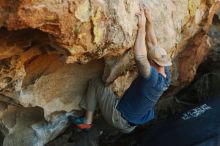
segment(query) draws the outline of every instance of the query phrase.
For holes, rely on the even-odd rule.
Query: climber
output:
[[[155,115],[154,111],[154,107],[159,98],[168,87],[170,83],[171,76],[168,67],[172,64],[166,52],[163,48],[159,47],[157,41],[154,30],[152,22],[151,14],[149,9],[145,7],[137,14],[138,22],[138,31],[136,41],[134,47],[134,55],[137,67],[139,71],[139,76],[134,80],[121,99],[118,98],[113,92],[110,87],[105,87],[100,77],[89,81],[88,89],[85,96],[82,100],[80,104],[82,108],[86,109],[85,117],[71,118],[71,122],[80,129],[87,130],[91,128],[93,119],[93,115],[96,108],[96,103],[98,102],[102,115],[109,124],[125,133],[128,133],[134,130],[136,126],[143,124],[153,119]]]

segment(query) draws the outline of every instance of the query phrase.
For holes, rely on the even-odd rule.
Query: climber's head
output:
[[[156,66],[155,65],[159,67],[169,66],[173,65],[172,64],[171,60],[166,51],[166,50],[160,47],[155,47],[148,50],[148,57],[152,66]]]

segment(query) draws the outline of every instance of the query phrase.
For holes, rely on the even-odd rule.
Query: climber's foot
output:
[[[69,118],[71,125],[72,123],[74,127],[76,127],[79,132],[82,131],[86,132],[90,130],[92,126],[91,124],[86,124],[85,122],[85,118],[81,116],[82,117],[71,117]]]

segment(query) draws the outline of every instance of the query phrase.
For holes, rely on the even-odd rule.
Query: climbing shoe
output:
[[[70,120],[71,125],[72,124],[79,129],[83,131],[89,131],[91,129],[92,125],[90,124],[85,124],[84,121],[85,123],[85,118],[83,117],[71,117],[69,118]]]

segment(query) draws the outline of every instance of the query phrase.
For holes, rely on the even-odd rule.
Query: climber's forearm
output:
[[[148,49],[152,49],[155,45],[156,47],[158,42],[157,41],[157,40],[153,26],[152,22],[151,22],[147,24],[146,27],[146,44]]]
[[[136,56],[141,55],[147,55],[147,52],[145,42],[145,38],[146,34],[144,26],[143,28],[139,28],[138,31],[137,36],[134,47],[134,53],[136,59]]]
[[[134,50],[134,54],[137,66],[138,69],[142,77],[147,78],[150,74],[150,66],[149,62],[147,58],[147,53],[145,41],[145,34],[146,36],[145,28],[139,28],[138,31],[137,37],[135,43]]]

